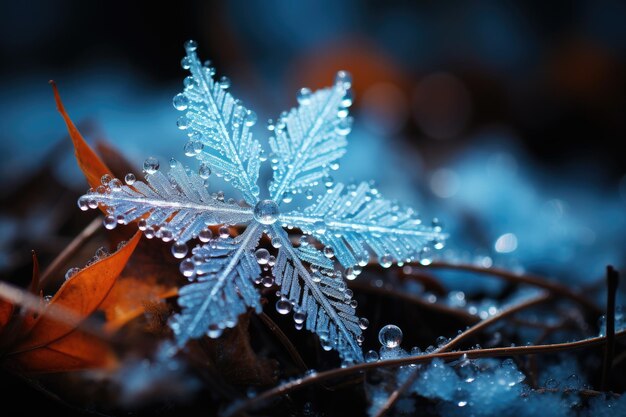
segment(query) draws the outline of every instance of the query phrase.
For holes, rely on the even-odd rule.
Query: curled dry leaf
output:
[[[32,329],[26,319],[11,329],[21,336],[13,345],[8,347],[5,362],[9,368],[26,373],[47,373],[92,368],[106,368],[116,365],[116,359],[109,345],[99,338],[84,331],[79,325],[101,306],[111,292],[118,277],[126,265],[142,236],[138,232],[130,241],[115,253],[85,268],[64,283],[46,307],[42,308],[40,315],[29,314],[33,319]],[[71,313],[67,317],[55,313],[60,311]],[[7,301],[2,301],[2,311],[7,310]],[[15,314],[11,320],[20,319]],[[11,304],[11,311],[16,307]],[[68,320],[69,316],[77,319]]]

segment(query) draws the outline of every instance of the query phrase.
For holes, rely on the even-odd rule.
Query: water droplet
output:
[[[304,311],[300,311],[300,310],[295,312],[293,317],[296,324],[303,324],[306,318],[306,314]]]
[[[335,78],[335,85],[342,88],[347,90],[351,87],[352,79],[351,75],[349,72],[345,71],[341,70],[343,71],[338,71]]]
[[[278,219],[280,214],[278,205],[272,200],[261,200],[255,205],[253,215],[254,213],[254,217],[259,223],[269,225],[275,223]]]
[[[185,49],[189,52],[192,52],[196,50],[197,48],[197,42],[194,40],[187,40],[184,44]]]
[[[207,336],[214,339],[220,337],[223,332],[223,328],[222,330],[217,324],[212,324],[208,326]]]
[[[356,278],[356,274],[355,276],[354,272],[353,268],[347,268],[345,272],[346,276],[346,279],[350,280],[354,280]]]
[[[282,242],[280,238],[274,237],[273,239],[272,237],[271,243],[274,248],[279,248],[282,246]]]
[[[352,90],[348,90],[342,99],[341,104],[342,107],[346,108],[350,107],[353,103],[353,95]]]
[[[146,230],[148,225],[147,226],[147,221],[144,219],[140,219],[138,222],[138,229],[142,231],[144,231]]]
[[[136,178],[134,174],[132,173],[128,173],[127,175],[126,173],[125,180],[126,184],[130,186],[134,184],[136,180]]]
[[[272,276],[264,276],[261,281],[263,286],[267,288],[271,287],[274,283],[274,280]]]
[[[44,299],[43,297],[45,303],[49,303],[53,298],[53,296],[51,295],[46,295],[45,297],[44,295]]]
[[[109,230],[111,230],[115,228],[117,224],[115,217],[111,216],[106,216],[104,219],[103,223],[105,228]]]
[[[458,407],[465,407],[468,403],[469,402],[462,400],[464,401],[460,401],[457,403]]]
[[[286,298],[282,298],[276,302],[276,309],[279,314],[285,315],[291,312],[292,306],[292,305]]]
[[[365,361],[368,362],[377,362],[379,359],[379,353],[374,350],[369,350],[365,355]]]
[[[385,325],[380,331],[378,336],[380,344],[387,348],[395,348],[399,346],[402,340],[403,334],[400,328],[394,325]]]
[[[429,247],[424,247],[420,253],[420,258],[419,263],[422,265],[427,266],[431,264],[433,260],[432,259],[432,249]]]
[[[112,179],[111,175],[107,174],[106,174],[101,177],[101,183],[103,186],[107,186]]]
[[[305,192],[305,196],[307,200],[311,200],[313,199],[313,195],[312,191],[308,190]]]
[[[198,172],[199,176],[203,179],[207,179],[210,177],[211,173],[211,169],[208,163],[202,163],[199,167]]]
[[[257,261],[260,265],[264,265],[268,263],[270,257],[270,253],[266,249],[262,248],[256,250],[255,254]]]
[[[109,186],[113,192],[119,192],[121,189],[123,184],[122,183],[119,179],[115,178],[109,182]]]
[[[257,115],[254,111],[248,110],[248,111],[245,118],[245,125],[249,127],[253,126],[256,124],[257,120]]]
[[[231,83],[230,79],[228,77],[224,76],[222,76],[219,81],[219,84],[220,88],[224,89],[228,89],[230,87]]]
[[[144,162],[143,167],[147,174],[153,174],[159,169],[160,165],[158,159],[157,159],[153,157],[148,157]]]
[[[344,118],[339,121],[335,127],[335,132],[340,135],[345,136],[349,134],[351,130],[352,126],[352,122],[351,118]]]
[[[209,229],[204,229],[199,232],[198,237],[200,241],[205,243],[209,241],[212,237],[213,235],[211,230]]]
[[[360,318],[359,321],[359,327],[363,330],[367,329],[369,325],[369,320],[366,318]]]
[[[79,272],[80,272],[80,268],[74,267],[69,269],[68,269],[65,275],[65,279],[66,281],[70,279]]]
[[[180,259],[184,258],[187,254],[188,252],[188,248],[186,244],[181,242],[181,243],[176,242],[173,246],[172,244],[171,251],[172,253],[175,258]]]
[[[384,268],[388,268],[392,265],[393,261],[393,257],[387,253],[380,258],[380,265]]]
[[[176,123],[179,130],[186,130],[189,126],[190,122],[189,118],[185,115],[183,115],[178,118]]]
[[[89,202],[87,198],[86,197],[82,197],[78,199],[78,207],[83,211],[87,211],[89,208]]]
[[[184,146],[184,152],[185,156],[192,157],[195,155],[194,144],[194,142],[190,140],[191,141],[186,142]]]
[[[301,105],[306,105],[310,104],[312,93],[312,91],[308,88],[301,88],[298,92],[297,97],[298,103]]]
[[[196,82],[193,76],[186,76],[183,81],[183,85],[187,88],[192,88],[196,83]]]
[[[229,229],[227,226],[221,226],[218,230],[218,231],[220,238],[227,238],[230,236]]]
[[[180,271],[183,275],[184,276],[188,278],[193,276],[195,267],[194,266],[194,262],[189,258],[185,259],[181,263],[179,267]]]
[[[328,246],[323,249],[324,256],[325,256],[330,259],[334,257],[335,254],[333,248],[329,246]]]
[[[188,108],[189,100],[184,94],[180,93],[176,95],[175,95],[172,101],[172,103],[175,109],[180,111],[184,111]]]

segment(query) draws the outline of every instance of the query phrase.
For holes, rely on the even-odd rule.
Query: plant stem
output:
[[[71,257],[89,240],[93,237],[100,228],[102,220],[100,217],[96,217],[87,225],[53,261],[45,270],[42,274],[39,281],[39,287],[43,289],[46,285],[51,277],[65,264],[66,264]]]
[[[607,342],[604,347],[603,364],[602,368],[601,389],[602,391],[606,391],[608,387],[609,376],[614,354],[615,336],[615,302],[617,289],[619,281],[619,274],[610,264],[607,268],[607,300],[606,323],[606,336]]]
[[[447,360],[459,359],[465,355],[469,359],[493,357],[502,357],[535,354],[544,354],[591,347],[606,344],[606,337],[595,337],[587,339],[571,342],[534,346],[520,346],[456,351],[452,352],[441,352],[395,359],[391,359],[368,363],[362,363],[346,368],[337,368],[294,380],[266,391],[252,398],[234,404],[223,413],[225,417],[236,415],[274,397],[286,394],[330,379],[348,376],[358,373],[374,369],[386,367],[394,367],[429,362],[436,358]],[[615,334],[616,339],[626,337],[626,329]]]
[[[545,289],[555,294],[574,301],[582,306],[595,315],[600,315],[602,312],[600,308],[581,294],[572,290],[565,286],[556,282],[550,281],[543,277],[527,274],[523,275],[497,268],[489,268],[468,264],[456,264],[445,262],[434,262],[428,266],[421,266],[425,268],[433,268],[450,269],[478,273],[488,275],[510,282],[518,284],[526,284]]]
[[[308,367],[294,345],[293,345],[289,339],[273,320],[265,313],[262,313],[258,315],[261,320],[265,325],[280,342],[286,350],[299,369],[303,372],[307,371]]]

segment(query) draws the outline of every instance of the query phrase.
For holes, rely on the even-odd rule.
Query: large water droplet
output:
[[[403,335],[402,331],[398,326],[392,325],[385,325],[380,331],[378,336],[380,344],[387,348],[395,348],[399,346],[402,341]]]
[[[282,246],[282,242],[280,238],[274,237],[273,239],[272,237],[271,243],[274,248],[279,248]]]
[[[340,135],[345,136],[349,134],[351,130],[352,126],[352,122],[351,118],[342,118],[337,124],[335,128],[336,133]]]
[[[261,249],[256,250],[255,254],[257,261],[260,265],[264,265],[268,263],[270,257],[270,253],[265,249],[263,248],[259,248]]]
[[[278,313],[285,315],[291,312],[292,306],[292,305],[286,298],[282,298],[276,302],[276,309]]]
[[[176,243],[171,247],[171,251],[174,257],[178,259],[182,259],[183,258],[187,255],[188,249],[187,245],[186,244],[181,242],[182,243]]]
[[[376,362],[379,360],[379,356],[377,352],[374,350],[370,350],[365,354],[365,358],[364,356],[366,362]]]
[[[89,201],[86,197],[82,197],[78,199],[78,207],[83,211],[87,211],[89,208]]]
[[[160,165],[158,159],[157,159],[153,157],[148,157],[144,162],[143,167],[147,174],[153,174],[159,169]]]
[[[179,130],[186,130],[189,126],[190,122],[189,118],[185,115],[183,115],[178,118],[176,123]]]
[[[260,223],[269,225],[275,223],[278,219],[280,214],[278,205],[272,200],[261,200],[255,205],[253,214],[255,219]]]
[[[328,246],[323,249],[323,251],[324,255],[328,258],[330,259],[334,257],[335,254],[333,248]]]
[[[172,101],[172,103],[175,109],[180,111],[184,111],[188,108],[189,100],[184,94],[180,93],[176,95],[175,95]]]
[[[299,310],[294,313],[294,322],[297,324],[303,324],[306,318],[306,312]]]

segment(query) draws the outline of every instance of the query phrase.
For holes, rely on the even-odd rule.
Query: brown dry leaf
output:
[[[141,232],[137,232],[133,238],[122,248],[113,254],[97,262],[82,270],[69,280],[64,283],[52,299],[49,304],[69,310],[81,317],[85,318],[98,309],[110,292],[138,243],[141,237]],[[26,339],[15,349],[19,351],[29,350],[49,344],[61,338],[74,330],[73,326],[57,321],[43,314],[28,335]]]
[[[11,367],[30,374],[41,373],[63,372],[94,368],[113,368],[117,362],[116,358],[108,344],[97,337],[79,330],[74,330],[56,341],[32,350],[21,352],[15,356]]]
[[[112,289],[110,293],[99,308],[105,313],[106,320],[105,331],[116,331],[130,321],[141,315],[146,311],[146,307],[159,303],[163,300],[178,295],[178,288],[175,286],[169,286],[158,284],[154,275],[137,277],[133,276],[121,277]]]
[[[74,146],[76,159],[81,170],[85,176],[90,186],[95,188],[101,185],[101,179],[103,175],[111,173],[108,167],[104,164],[100,158],[91,148],[86,142],[74,124],[71,120],[64,107],[55,83],[50,81],[53,89],[57,108],[64,119],[70,136]]]

